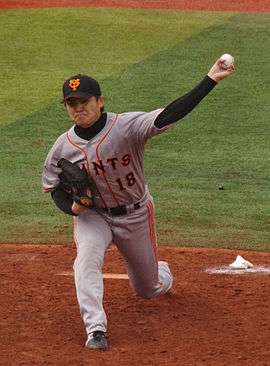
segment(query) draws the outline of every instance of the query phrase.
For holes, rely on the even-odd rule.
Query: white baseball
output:
[[[223,68],[225,68],[229,67],[233,62],[234,64],[234,57],[232,55],[228,54],[223,54],[220,58],[221,63],[222,61],[222,66],[226,66]]]

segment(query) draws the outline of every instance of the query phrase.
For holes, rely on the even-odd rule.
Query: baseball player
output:
[[[200,83],[188,93],[172,102],[168,106],[148,112],[130,112],[118,114],[104,111],[104,102],[99,83],[89,76],[78,74],[67,79],[63,85],[63,100],[68,115],[73,123],[72,127],[58,138],[49,152],[44,165],[43,176],[43,187],[45,192],[50,192],[55,203],[63,212],[74,216],[74,237],[77,247],[77,256],[74,263],[74,270],[77,299],[87,335],[85,346],[91,349],[107,349],[109,345],[107,334],[107,321],[103,306],[103,285],[102,268],[105,253],[110,244],[114,243],[125,260],[131,288],[140,296],[149,299],[166,293],[172,287],[173,279],[168,263],[164,261],[158,261],[155,223],[154,202],[145,182],[144,169],[144,148],[147,141],[154,136],[164,132],[173,126],[196,106],[216,85],[221,80],[232,74],[234,70],[233,64],[225,68],[219,58]],[[68,170],[70,166],[76,167],[76,172]],[[88,191],[83,194],[80,190],[83,186]],[[82,173],[78,179],[77,170]],[[74,181],[78,184],[74,190]],[[69,164],[66,172],[65,163]]]

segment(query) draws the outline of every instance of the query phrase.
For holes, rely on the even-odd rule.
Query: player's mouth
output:
[[[79,113],[77,113],[74,115],[74,119],[77,120],[79,120],[83,118],[87,117],[87,114],[83,112]]]

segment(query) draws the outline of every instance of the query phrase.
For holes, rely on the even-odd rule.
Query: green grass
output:
[[[71,219],[56,209],[50,198],[41,192],[41,178],[42,164],[51,145],[59,134],[69,128],[70,124],[59,102],[61,85],[66,76],[80,71],[92,74],[101,81],[106,100],[107,109],[118,112],[130,110],[150,110],[164,105],[190,89],[205,75],[215,58],[225,52],[231,53],[236,57],[237,71],[234,76],[223,82],[187,117],[170,131],[151,140],[146,149],[146,176],[156,203],[156,215],[159,240],[161,244],[269,250],[270,237],[269,148],[269,72],[263,49],[270,49],[269,15],[185,12],[168,12],[133,10],[68,9],[61,11],[44,10],[0,13],[1,29],[10,28],[0,46],[1,52],[8,44],[8,51],[1,61],[1,67],[10,77],[10,85],[1,91],[5,106],[1,118],[1,152],[0,209],[1,233],[0,242],[66,242],[72,239]],[[20,97],[25,79],[25,95]],[[217,189],[222,183],[224,190]],[[34,28],[37,34],[30,35]],[[76,33],[72,28],[76,23]]]
[[[0,88],[0,98],[3,103],[10,105],[16,98],[16,107],[11,110],[3,109],[0,118],[0,126],[9,123],[40,110],[45,105],[49,105],[59,98],[59,92],[63,80],[79,71],[83,73],[88,73],[100,79],[109,77],[126,69],[130,65],[141,61],[162,50],[169,48],[187,38],[227,19],[230,15],[209,14],[191,13],[184,16],[180,13],[174,12],[149,11],[133,10],[81,9],[54,9],[32,10],[0,11],[0,27],[1,31],[0,44],[1,56],[0,65],[5,78],[5,87]]]

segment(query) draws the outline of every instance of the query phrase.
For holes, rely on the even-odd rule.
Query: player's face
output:
[[[99,97],[92,96],[92,97],[84,99],[72,98],[68,99],[65,103],[68,114],[71,119],[76,125],[86,128],[91,126],[100,118],[101,114],[101,110],[104,106],[104,100],[103,96]]]

